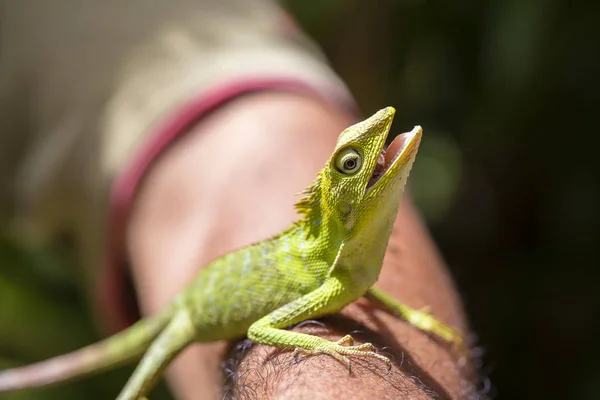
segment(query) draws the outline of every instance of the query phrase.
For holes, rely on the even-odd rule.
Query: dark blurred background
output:
[[[483,353],[482,374],[492,381],[491,395],[500,399],[600,399],[600,210],[600,168],[598,116],[600,111],[600,2],[547,0],[443,1],[290,0],[285,3],[303,28],[316,39],[353,92],[365,115],[389,104],[397,107],[396,131],[422,124],[426,133],[411,180],[413,195],[453,273]],[[24,249],[5,239],[0,242],[0,340],[1,368],[26,360],[44,358],[88,343],[97,338],[72,281],[57,265],[65,260],[40,249]],[[105,398],[119,387],[128,371],[121,371],[51,391],[53,398]],[[16,395],[13,399],[37,399],[39,394]]]

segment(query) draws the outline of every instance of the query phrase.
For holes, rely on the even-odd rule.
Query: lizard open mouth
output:
[[[380,153],[372,175],[366,187],[367,191],[377,183],[391,168],[399,160],[414,138],[422,129],[418,126],[411,131],[398,135],[387,147],[383,147]]]

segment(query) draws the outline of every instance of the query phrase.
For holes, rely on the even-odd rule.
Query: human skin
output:
[[[158,312],[204,266],[225,253],[276,234],[298,218],[294,206],[298,193],[312,181],[330,155],[340,131],[357,121],[352,115],[309,95],[281,92],[261,92],[243,96],[228,103],[201,120],[163,155],[151,169],[138,193],[128,225],[127,244],[142,314],[149,315]],[[261,398],[382,398],[461,398],[472,373],[460,352],[379,309],[367,300],[362,299],[342,310],[339,317],[325,319],[323,327],[309,324],[298,329],[336,340],[351,331],[359,342],[369,341],[395,361],[389,375],[385,366],[365,360],[355,360],[351,375],[345,366],[326,356],[292,359],[290,353],[256,345],[238,357],[232,391],[240,397]],[[417,308],[428,306],[435,317],[465,333],[466,325],[459,300],[444,264],[418,214],[405,195],[389,244],[378,285],[409,306]],[[222,360],[228,356],[228,343],[219,342],[189,346],[171,365],[167,371],[169,381],[178,399],[221,399],[223,390]],[[413,127],[401,126],[401,113],[392,129],[401,133]]]

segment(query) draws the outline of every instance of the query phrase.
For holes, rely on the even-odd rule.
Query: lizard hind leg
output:
[[[195,337],[195,330],[192,322],[186,312],[179,312],[174,315],[172,320],[163,331],[151,345],[125,386],[117,398],[117,400],[146,400],[145,395],[151,390],[163,371],[172,360],[188,345],[194,341]]]

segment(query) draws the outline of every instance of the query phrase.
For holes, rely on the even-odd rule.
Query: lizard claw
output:
[[[350,374],[351,371],[351,364],[349,356],[358,357],[367,357],[374,358],[383,362],[388,366],[389,371],[391,368],[391,361],[386,357],[375,352],[375,347],[370,343],[366,343],[354,346],[354,338],[348,334],[335,342],[326,341],[312,350],[297,348],[294,351],[294,356],[300,353],[305,354],[308,356],[321,354],[325,354],[329,355],[342,363],[347,365]]]

